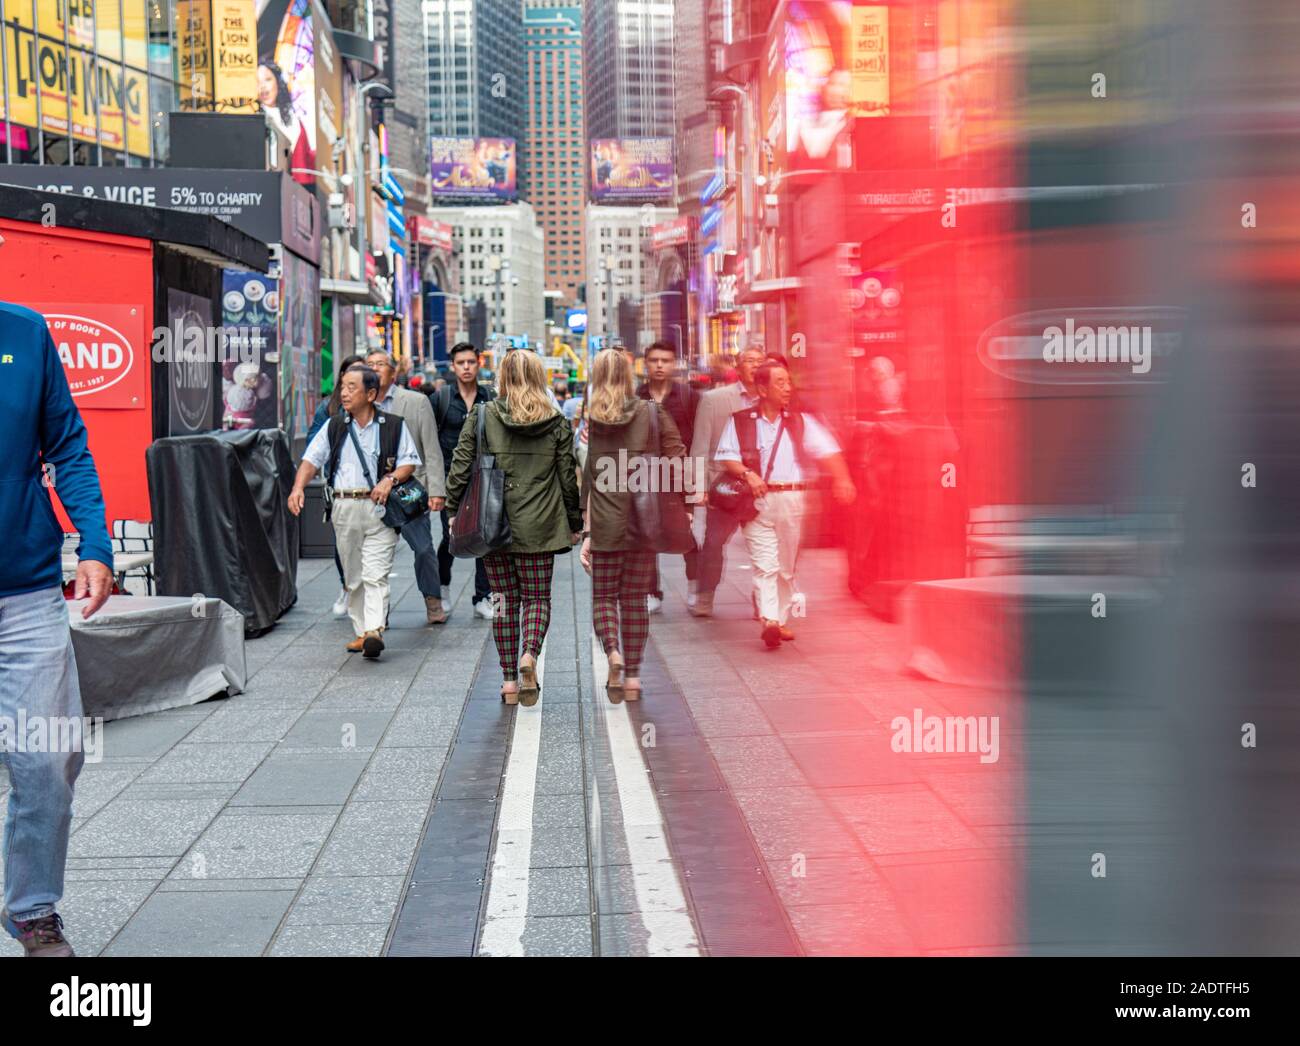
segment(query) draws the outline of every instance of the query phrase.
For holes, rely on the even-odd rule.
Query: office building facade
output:
[[[543,235],[532,206],[524,201],[492,206],[435,206],[431,212],[433,219],[452,226],[456,261],[460,270],[459,293],[467,312],[480,300],[486,303],[489,333],[517,339],[527,335],[529,347],[537,348],[545,345],[544,283],[545,279]]]
[[[584,218],[586,167],[583,108],[582,4],[559,4],[542,0],[530,0],[524,6],[523,19],[528,78],[526,134],[528,159],[520,171],[521,193],[532,202],[545,237],[546,291],[558,293],[563,304],[577,303],[585,279]]]
[[[650,251],[653,227],[674,218],[677,212],[673,207],[646,205],[638,207],[589,205],[586,210],[588,333],[605,339],[610,333],[628,343],[629,339],[622,334],[618,318],[619,310],[641,306],[652,291],[648,289],[653,281],[653,261]],[[637,337],[634,347],[651,338]]]
[[[503,137],[519,139],[524,117],[524,103],[527,87],[523,80],[522,4],[497,0],[424,0],[425,33],[428,69],[429,134],[434,137]],[[399,51],[406,43],[398,40]]]
[[[623,138],[673,136],[675,129],[673,46],[674,4],[671,0],[593,0],[585,5],[583,31],[586,97],[587,138]]]

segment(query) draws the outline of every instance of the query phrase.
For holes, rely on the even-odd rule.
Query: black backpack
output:
[[[445,420],[450,408],[453,389],[449,383],[438,390],[434,398],[434,409],[437,428],[440,432],[444,426]]]

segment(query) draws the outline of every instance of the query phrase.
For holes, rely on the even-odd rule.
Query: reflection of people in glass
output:
[[[290,91],[280,67],[269,58],[263,58],[257,69],[258,98],[268,122],[287,137],[292,150],[292,167],[306,169],[313,166],[313,158],[301,121],[294,110]],[[294,175],[295,179],[310,184],[313,180],[310,175]]]

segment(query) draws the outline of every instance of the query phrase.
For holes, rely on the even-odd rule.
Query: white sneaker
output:
[[[660,612],[662,607],[662,600],[653,595],[647,595],[647,612],[650,614],[655,614]]]
[[[483,599],[478,602],[474,607],[474,614],[482,619],[490,621],[494,619],[494,610],[489,600]]]
[[[447,613],[450,613],[452,608],[450,601],[446,599],[442,599],[441,604],[442,610]]]
[[[348,612],[348,591],[344,589],[334,603],[332,607],[332,613],[335,618],[342,618],[347,616]]]

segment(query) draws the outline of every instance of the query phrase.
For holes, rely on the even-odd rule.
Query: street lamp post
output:
[[[495,273],[495,294],[493,306],[494,328],[494,334],[504,334],[504,313],[503,278],[505,271],[510,268],[510,262],[499,254],[493,254],[488,259],[488,267]],[[512,278],[512,285],[518,285],[518,278]]]
[[[623,281],[622,277],[614,277],[614,261],[611,255],[601,255],[601,266],[604,273],[605,299],[605,332],[606,348],[613,339],[616,326],[616,313],[613,292],[614,285],[621,285]]]
[[[361,212],[357,217],[359,251],[361,266],[360,279],[367,283],[366,266],[368,233],[366,215],[370,204],[368,179],[372,173],[367,161],[370,152],[369,143],[369,121],[364,119],[366,97],[372,89],[387,92],[387,98],[392,98],[394,93],[388,85],[378,80],[367,83],[359,84],[356,92],[360,111],[357,115],[362,117],[360,134],[358,144],[361,158],[357,166],[362,173],[361,180]]]

